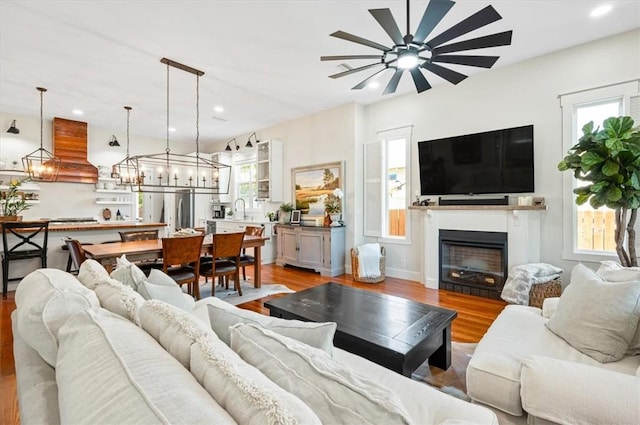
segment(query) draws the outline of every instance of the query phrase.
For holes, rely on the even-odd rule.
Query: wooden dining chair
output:
[[[9,278],[9,264],[13,261],[32,259],[39,258],[41,268],[47,268],[47,247],[48,241],[49,221],[13,221],[1,223],[2,227],[2,233],[3,249],[2,256],[3,286],[3,297],[6,297],[8,290],[8,282],[11,280],[20,280],[24,277]]]
[[[245,282],[246,280],[246,271],[245,267],[248,266],[255,265],[255,257],[252,255],[246,255],[246,248],[243,248],[240,257],[239,261],[242,268],[242,277]],[[264,231],[264,226],[257,227],[255,226],[247,226],[245,229],[245,235],[258,236],[262,236]]]
[[[69,262],[67,265],[67,272],[77,274],[79,271],[81,264],[86,260],[86,256],[83,248],[81,243],[77,240],[70,237],[64,238],[65,245],[69,253]],[[74,266],[72,271],[71,266]]]
[[[178,237],[162,238],[163,271],[181,286],[188,283],[188,291],[196,300],[200,299],[199,283],[200,273],[200,259],[204,235],[196,235],[194,236],[184,236]]]
[[[232,275],[234,279],[234,287],[241,297],[242,291],[240,283],[240,264],[239,260],[242,248],[244,233],[221,233],[217,234],[212,234],[212,245],[210,253],[214,261],[203,264],[200,271],[203,276],[211,277],[212,283],[212,295],[214,294],[215,288],[215,278],[218,277],[220,283],[222,279],[227,279]]]
[[[159,232],[157,228],[156,230],[144,230],[124,231],[120,231],[119,234],[122,242],[145,240],[157,240],[159,237]],[[163,266],[161,257],[157,259],[140,261],[134,263],[148,276],[151,270],[152,269],[162,269]]]

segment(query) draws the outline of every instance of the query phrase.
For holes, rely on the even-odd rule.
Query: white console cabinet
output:
[[[277,233],[277,253],[276,264],[282,266],[289,264],[295,266],[312,269],[324,276],[336,276],[345,273],[345,227],[312,227],[288,225],[276,225]]]

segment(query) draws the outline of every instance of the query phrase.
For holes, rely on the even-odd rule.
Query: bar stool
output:
[[[13,261],[37,258],[41,259],[41,268],[47,268],[47,249],[49,225],[49,221],[35,221],[19,222],[2,222],[2,229],[3,250],[2,255],[3,285],[3,298],[6,298],[8,290],[8,282],[11,280],[20,280],[25,277],[9,278],[9,263]],[[33,239],[40,236],[44,237],[41,243],[37,243]]]

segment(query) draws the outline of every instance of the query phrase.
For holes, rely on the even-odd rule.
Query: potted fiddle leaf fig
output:
[[[574,189],[576,204],[582,205],[588,202],[595,209],[605,206],[615,210],[615,234],[616,252],[621,264],[626,267],[638,265],[635,244],[635,224],[637,217],[637,211],[640,206],[640,127],[634,127],[634,120],[628,116],[606,118],[602,127],[594,128],[594,123],[590,122],[582,128],[583,135],[557,166],[560,171],[572,170],[576,179],[584,181],[586,185]]]
[[[9,189],[2,193],[1,205],[2,216],[0,217],[0,221],[21,221],[21,216],[19,215],[22,211],[27,210],[30,206],[24,199],[23,193],[19,192],[18,190],[23,180],[11,180],[9,184]]]

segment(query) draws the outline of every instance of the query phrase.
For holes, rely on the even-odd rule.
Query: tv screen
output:
[[[418,142],[421,190],[421,195],[480,194],[497,194],[534,192],[534,170],[533,125],[518,127]]]

